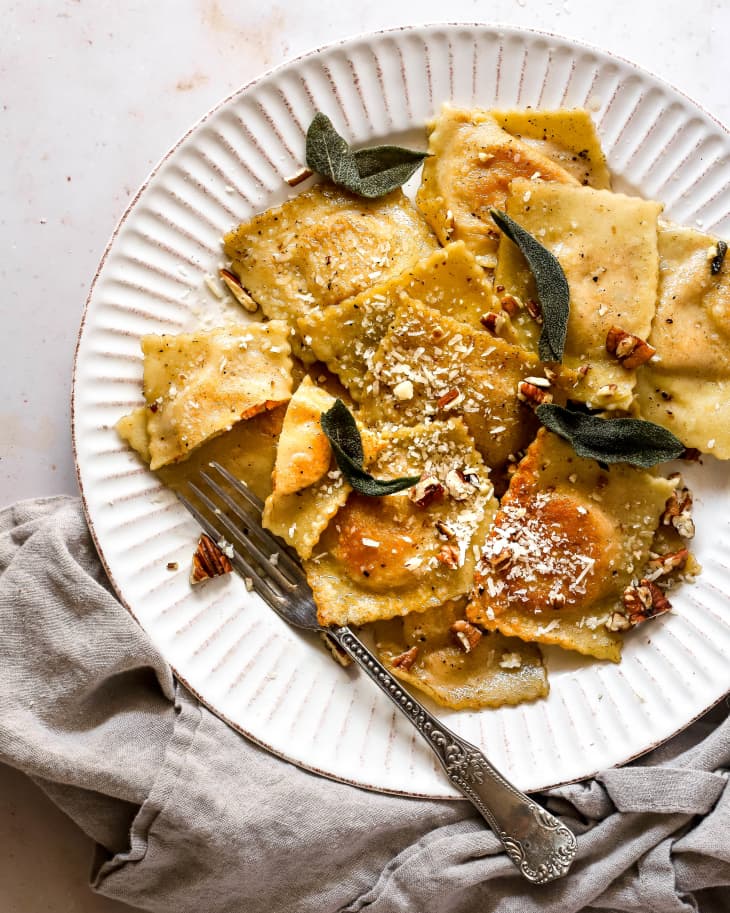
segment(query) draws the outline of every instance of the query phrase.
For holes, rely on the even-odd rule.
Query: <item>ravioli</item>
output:
[[[637,400],[641,416],[673,432],[685,445],[713,455],[720,459],[730,459],[730,260],[726,260],[716,275],[711,274],[711,260],[716,251],[717,240],[690,228],[662,225],[659,232],[660,276],[658,305],[649,341],[657,350],[657,357],[638,371]]]
[[[494,110],[490,112],[500,127],[536,149],[566,170],[581,184],[600,189],[611,189],[610,175],[595,126],[587,110],[574,108],[570,109],[541,110],[527,109]]]
[[[485,272],[460,240],[438,250],[394,279],[377,285],[337,305],[322,309],[315,309],[299,320],[299,329],[306,346],[337,375],[356,401],[362,398],[365,374],[371,366],[372,357],[405,295],[474,327],[481,327],[480,317],[492,307],[491,284],[485,279]]]
[[[149,411],[149,407],[145,405],[137,408],[130,413],[122,417],[115,425],[118,434],[142,459],[145,463],[149,464],[151,459],[149,447],[150,438],[147,429],[147,422]]]
[[[261,524],[294,548],[302,559],[309,559],[321,536],[331,520],[345,503],[350,492],[350,488],[333,460],[329,472],[322,478],[308,487],[287,495],[270,495],[266,500]]]
[[[547,696],[549,689],[546,673],[538,646],[494,632],[485,633],[477,645],[468,653],[456,644],[450,631],[451,625],[464,617],[464,601],[459,599],[421,613],[375,623],[374,632],[378,656],[391,674],[425,693],[440,705],[454,710],[491,708],[506,705],[513,705]],[[414,664],[405,667],[392,661],[416,647]]]
[[[274,495],[290,495],[317,482],[329,469],[332,455],[329,442],[321,427],[320,420],[321,414],[331,408],[335,401],[334,397],[314,384],[310,376],[305,376],[289,402],[278,444],[276,460],[272,478]]]
[[[517,398],[518,383],[542,373],[542,368],[536,356],[489,334],[472,328],[410,300],[402,307],[373,358],[373,367],[366,377],[361,413],[364,420],[373,424],[385,422],[413,425],[423,421],[458,415],[463,417],[478,450],[492,469],[499,469],[532,440],[538,425],[531,410]],[[556,383],[569,383],[573,375],[558,376]],[[558,387],[553,389],[556,400],[564,398],[564,392]]]
[[[632,404],[636,372],[625,368],[606,348],[607,333],[613,326],[647,340],[656,306],[658,278],[657,220],[662,204],[603,190],[522,180],[513,181],[506,212],[558,258],[570,286],[570,312],[563,364],[587,372],[572,398],[586,403],[593,408],[628,410]],[[501,239],[495,284],[523,302],[537,298],[534,282],[521,252],[509,239]],[[525,307],[512,317],[512,326],[519,343],[536,352],[540,327]]]
[[[458,109],[445,104],[439,116],[428,125],[430,157],[424,161],[422,181],[416,197],[417,205],[443,245],[450,241],[463,240],[485,267],[495,267],[500,233],[488,212],[492,208],[503,209],[511,181],[518,177],[531,178],[577,185],[576,178],[538,150],[505,132],[489,112],[479,109]]]
[[[210,462],[218,462],[236,478],[244,482],[258,498],[264,499],[271,493],[271,477],[275,458],[277,441],[280,434],[286,407],[279,406],[271,410],[261,413],[246,421],[237,423],[231,430],[209,440],[193,452],[185,461],[161,467],[156,473],[166,486],[190,496],[187,486],[190,481],[195,482],[200,471],[209,471]],[[217,478],[222,486],[226,488],[226,483]]]
[[[279,320],[264,324],[234,325],[190,334],[146,336],[140,341],[144,355],[143,372],[143,388],[148,407],[147,426],[150,466],[153,470],[184,459],[204,441],[230,428],[235,423],[290,399],[292,387],[290,350],[287,325]]]
[[[315,306],[327,307],[404,271],[436,248],[436,240],[419,214],[401,191],[397,190],[377,200],[365,200],[327,184],[317,186],[278,206],[256,216],[225,236],[224,249],[244,287],[267,317],[286,320],[296,333],[296,319]]]
[[[303,563],[322,625],[359,624],[425,610],[467,593],[471,586],[476,558],[473,545],[483,540],[497,507],[488,473],[461,420],[456,419],[381,434],[369,471],[378,479],[422,474],[422,486],[377,499],[351,493],[344,507],[335,516],[318,542],[317,555]]]
[[[292,546],[302,558],[308,558],[326,526],[347,499],[350,489],[334,461],[329,442],[321,427],[320,415],[334,404],[335,398],[314,384],[310,377],[305,376],[288,405],[277,447],[276,460],[272,474],[272,491],[266,499],[262,519],[263,526]]]
[[[466,615],[472,623],[529,641],[554,644],[580,653],[619,662],[622,642],[619,635],[604,626],[614,611],[621,608],[623,589],[643,571],[662,512],[677,483],[620,463],[605,471],[595,461],[579,458],[567,442],[542,428],[513,476],[487,540],[476,572],[474,594]]]

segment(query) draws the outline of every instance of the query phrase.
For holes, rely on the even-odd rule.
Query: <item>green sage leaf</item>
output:
[[[543,361],[562,362],[568,324],[570,295],[568,283],[562,268],[556,257],[540,243],[528,232],[504,212],[491,208],[490,213],[494,221],[504,234],[519,248],[526,260],[534,279],[542,312],[543,324],[539,342],[539,356]]]
[[[685,451],[684,445],[668,430],[651,422],[632,418],[605,419],[580,411],[576,411],[553,404],[544,404],[537,407],[536,414],[540,422],[547,428],[569,442],[578,456],[595,460],[604,463],[628,463],[632,465],[647,468],[663,462],[679,458]]]
[[[413,486],[419,481],[420,476],[403,477],[387,480],[379,480],[363,469],[364,452],[361,437],[354,418],[343,402],[338,398],[328,411],[321,413],[320,424],[331,445],[337,464],[347,481],[356,492],[371,497],[377,497],[393,494]]]
[[[387,194],[407,181],[416,171],[428,153],[411,150],[391,145],[376,146],[354,151],[342,136],[337,133],[328,117],[319,111],[308,128],[306,140],[306,159],[308,167],[334,183],[358,195],[368,198],[376,198]]]

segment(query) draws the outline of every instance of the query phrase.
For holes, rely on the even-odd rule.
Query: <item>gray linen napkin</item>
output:
[[[730,911],[730,793],[726,785],[730,756],[730,721],[724,704],[634,766],[607,771],[591,781],[552,790],[541,798],[578,833],[579,854],[569,877],[544,888],[530,887],[517,875],[496,840],[466,802],[439,802],[387,797],[323,779],[269,755],[228,728],[179,686],[140,628],[114,598],[95,552],[77,499],[53,498],[21,503],[0,512],[0,760],[26,772],[98,844],[91,885],[100,893],[153,911],[221,913],[359,913],[572,913],[576,911],[633,911],[665,913]]]

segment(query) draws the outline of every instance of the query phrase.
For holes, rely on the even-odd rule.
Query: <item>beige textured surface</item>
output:
[[[27,776],[0,764],[0,884],[2,913],[134,913],[140,909],[95,895],[87,886],[93,853],[93,842],[46,798],[40,789]],[[39,863],[42,859],[41,874],[39,878]]]

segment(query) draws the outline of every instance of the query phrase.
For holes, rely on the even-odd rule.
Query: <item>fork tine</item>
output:
[[[279,556],[277,565],[288,578],[287,582],[295,586],[304,581],[304,574],[298,561],[294,561],[284,544],[261,527],[261,519],[252,517],[232,498],[205,472],[201,471],[199,475],[235,516],[246,525],[245,534],[247,543],[258,553],[258,560],[263,562],[267,567],[270,563],[270,556],[275,552]]]
[[[242,505],[235,501],[202,470],[200,474],[236,515],[242,521],[253,525],[258,542],[265,549],[278,552],[291,575],[298,580],[303,580],[304,576],[298,556],[295,551],[261,526],[261,511],[264,505],[250,490],[244,483],[237,479],[218,463],[212,462],[208,465],[219,472],[241,498],[247,502],[247,506],[255,511],[255,517]]]
[[[208,465],[217,471],[250,505],[254,507],[258,514],[263,514],[264,502],[255,495],[245,483],[235,477],[224,467],[216,461],[212,461]]]
[[[266,554],[252,541],[249,528],[242,532],[198,486],[189,481],[189,488],[196,496],[220,521],[229,537],[237,540],[245,546],[246,551],[258,564],[263,572],[286,590],[290,591],[298,586],[298,581],[293,581],[283,574],[278,565],[271,562],[271,554]],[[230,500],[219,488],[216,493],[233,509],[235,505]],[[209,479],[201,471],[200,475],[210,483]]]
[[[241,576],[251,580],[256,591],[271,607],[277,610],[285,598],[282,594],[274,590],[269,581],[261,576],[259,572],[253,567],[234,549],[234,555],[231,561]],[[205,532],[216,542],[223,537],[221,532],[182,494],[178,492],[177,497],[186,508],[193,516]]]

